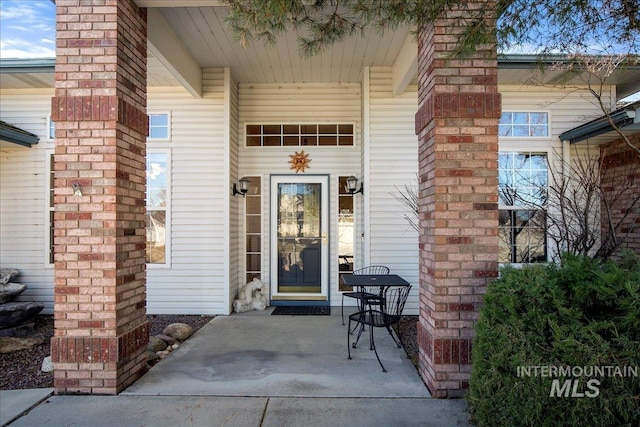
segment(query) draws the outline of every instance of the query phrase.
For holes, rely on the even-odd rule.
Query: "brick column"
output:
[[[148,325],[146,318],[145,225],[145,143],[148,126],[146,111],[146,9],[137,8],[132,0],[57,0],[57,46],[55,95],[52,101],[52,117],[56,124],[54,212],[55,230],[55,335],[50,343],[54,367],[54,387],[56,393],[117,394],[145,372]]]
[[[419,31],[418,50],[419,107],[416,117],[416,132],[419,138],[420,226],[420,320],[418,327],[418,341],[420,349],[420,372],[432,395],[439,398],[462,397],[467,387],[471,372],[470,357],[473,328],[487,281],[497,275],[498,239],[497,151],[498,147],[497,126],[501,108],[501,97],[498,92],[496,46],[481,47],[465,60],[450,60],[449,56],[460,31],[459,18],[482,7],[492,7],[485,1],[474,0],[468,3],[463,10],[454,11]]]

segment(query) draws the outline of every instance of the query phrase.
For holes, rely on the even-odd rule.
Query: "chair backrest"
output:
[[[391,286],[384,289],[383,296],[383,304],[381,308],[385,318],[385,324],[390,325],[398,322],[401,316],[411,288],[410,284],[409,286]]]
[[[389,267],[384,266],[380,265],[369,265],[371,266],[364,267],[357,270],[353,271],[352,275],[389,275],[390,271]]]

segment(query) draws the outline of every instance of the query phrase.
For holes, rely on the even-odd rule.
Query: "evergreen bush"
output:
[[[519,269],[508,267],[502,269],[499,279],[489,285],[477,325],[473,348],[473,365],[468,400],[474,422],[479,426],[638,426],[640,418],[640,260],[630,255],[620,263],[601,262],[584,257],[565,256],[561,265],[530,265]],[[589,375],[594,367],[615,367],[629,370],[623,375]],[[583,376],[573,376],[576,372],[563,376],[531,367],[583,369]],[[558,380],[557,387],[565,386],[565,380],[574,380],[570,390],[557,388],[552,394],[553,380]]]

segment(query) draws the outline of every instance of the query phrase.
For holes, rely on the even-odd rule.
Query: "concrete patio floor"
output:
[[[330,316],[272,316],[272,307],[263,312],[253,312],[216,317],[174,352],[121,394],[126,395],[178,395],[284,397],[345,397],[422,398],[429,397],[428,391],[403,349],[396,347],[386,330],[376,329],[375,334],[378,352],[387,372],[382,372],[373,352],[369,350],[368,334],[363,335],[357,348],[352,350],[352,360],[347,359],[347,327],[341,324],[339,309],[334,307]]]
[[[385,330],[376,330],[376,342],[380,356],[388,372],[382,372],[365,336],[357,349],[352,350],[352,360],[347,359],[346,326],[341,325],[339,309],[334,307],[332,316],[270,316],[271,310],[217,317],[201,329],[179,348],[118,396],[50,396],[51,389],[4,391],[0,403],[0,412],[5,412],[1,424],[13,427],[38,425],[103,427],[120,426],[238,426],[242,427],[327,426],[408,426],[433,427],[470,426],[464,400],[432,399],[414,367],[402,349],[397,348]]]

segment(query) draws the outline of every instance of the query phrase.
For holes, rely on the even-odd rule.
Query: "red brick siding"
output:
[[[633,202],[640,193],[640,153],[632,148],[623,140],[618,140],[599,147],[602,159],[601,182],[606,197],[611,200],[616,194],[623,193],[617,201],[611,214],[614,223],[623,222],[617,234],[617,239],[625,239],[621,249],[628,249],[640,254],[640,206],[637,202],[633,207]],[[640,148],[640,133],[630,134],[630,142],[636,147]],[[604,221],[602,227],[603,236],[609,231]],[[628,217],[623,219],[625,213]],[[621,193],[620,189],[626,189]]]
[[[497,276],[498,229],[497,160],[498,146],[497,125],[501,110],[501,98],[497,86],[497,66],[495,45],[479,50],[465,60],[450,60],[449,55],[459,29],[457,19],[442,19],[420,31],[418,45],[419,108],[416,117],[416,130],[419,140],[420,210],[421,225],[420,246],[420,323],[418,329],[418,340],[420,348],[420,371],[433,397],[461,397],[468,386],[470,375],[470,356],[474,322],[488,280]],[[466,11],[452,12],[459,15],[481,7],[493,7],[485,2],[476,1],[468,4]]]
[[[148,332],[146,317],[145,229],[146,139],[148,124],[146,112],[146,9],[138,8],[133,1],[111,0],[58,0],[56,4],[57,16],[57,46],[55,96],[52,100],[52,118],[56,123],[54,212],[55,232],[55,336],[52,342],[52,358],[55,364],[54,386],[56,393],[79,393],[116,394],[141,375],[146,365],[144,358]],[[72,187],[73,183],[81,185],[82,196],[76,196]]]

